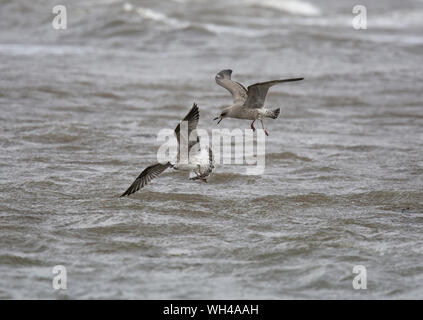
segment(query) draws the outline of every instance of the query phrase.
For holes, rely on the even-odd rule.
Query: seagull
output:
[[[199,119],[199,107],[194,103],[191,109],[175,129],[174,132],[178,142],[178,153],[176,162],[158,163],[150,166],[140,173],[140,174],[125,192],[119,197],[129,196],[142,188],[146,185],[153,179],[157,177],[168,168],[172,168],[176,170],[187,171],[190,173],[190,180],[199,180],[207,183],[207,178],[212,172],[214,168],[214,159],[212,151],[210,147],[206,149],[200,146],[200,139],[195,131],[194,141],[190,141],[190,137],[192,139],[191,133],[196,130]],[[188,159],[184,159],[181,155],[181,143],[188,149]],[[183,132],[181,134],[181,125],[183,122],[187,122],[188,131],[187,134]]]
[[[266,135],[268,136],[268,133],[264,127],[262,118],[266,117],[275,119],[279,116],[280,108],[272,109],[263,108],[266,96],[269,88],[278,83],[289,82],[302,80],[305,78],[295,78],[280,80],[275,80],[253,84],[246,89],[241,83],[231,80],[232,70],[228,69],[219,72],[215,77],[216,83],[229,91],[233,97],[233,105],[224,108],[219,116],[212,120],[219,120],[217,124],[219,124],[225,117],[233,118],[253,120],[251,124],[251,129],[255,132],[254,122],[259,119]]]

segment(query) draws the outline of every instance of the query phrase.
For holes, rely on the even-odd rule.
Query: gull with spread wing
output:
[[[295,78],[279,80],[274,80],[250,85],[247,90],[242,84],[231,79],[232,70],[228,69],[219,72],[215,77],[216,83],[229,91],[233,97],[233,105],[224,108],[218,117],[214,118],[214,120],[219,120],[218,125],[225,117],[233,118],[253,120],[251,124],[251,129],[255,132],[254,122],[259,119],[267,136],[268,132],[264,129],[263,118],[267,117],[275,119],[279,116],[280,108],[272,109],[264,108],[265,99],[269,88],[278,83],[289,82],[302,80],[305,78]]]
[[[176,162],[159,163],[150,166],[140,173],[140,174],[127,190],[120,197],[128,196],[142,188],[168,168],[172,168],[176,170],[187,171],[192,175],[191,180],[199,180],[207,183],[207,178],[212,172],[214,168],[214,158],[210,147],[206,149],[200,146],[200,138],[195,131],[193,136],[191,133],[197,129],[199,118],[199,111],[198,106],[194,103],[192,108],[184,118],[180,124],[175,128],[174,132],[178,142],[178,153]],[[187,124],[187,129],[181,131],[181,124],[186,124]],[[183,147],[188,151],[186,156],[184,158]],[[184,125],[182,125],[182,129],[186,128]]]

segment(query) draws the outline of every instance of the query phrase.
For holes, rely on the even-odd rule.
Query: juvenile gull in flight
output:
[[[233,105],[224,108],[219,116],[213,119],[218,120],[218,124],[224,118],[228,117],[231,118],[246,119],[253,120],[251,124],[251,129],[255,131],[254,123],[256,120],[260,120],[266,135],[269,133],[265,130],[262,118],[266,117],[275,119],[279,116],[280,108],[274,109],[269,109],[263,108],[266,96],[269,88],[278,83],[289,82],[302,80],[305,78],[295,78],[280,80],[274,80],[250,85],[247,90],[243,85],[238,82],[231,80],[232,70],[227,69],[219,72],[215,77],[216,83],[229,91],[233,97]]]
[[[194,141],[190,141],[193,137],[191,133],[196,130],[199,119],[199,110],[196,104],[194,103],[192,108],[184,118],[180,124],[175,128],[174,132],[178,142],[178,155],[175,163],[168,162],[164,164],[158,163],[150,166],[140,173],[140,174],[127,190],[120,197],[128,196],[142,188],[168,168],[172,168],[176,170],[187,171],[192,175],[191,180],[200,180],[207,183],[207,178],[211,173],[214,167],[213,153],[210,148],[205,149],[200,147],[200,137],[194,132]],[[185,160],[181,154],[181,144],[185,145],[188,151],[188,154]],[[188,133],[181,132],[181,125],[184,121],[187,123]]]

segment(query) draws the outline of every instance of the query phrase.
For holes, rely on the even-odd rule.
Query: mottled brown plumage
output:
[[[233,104],[223,109],[220,115],[213,120],[219,120],[218,123],[226,117],[233,118],[253,120],[251,124],[251,129],[255,130],[254,123],[256,120],[260,120],[265,131],[266,135],[268,135],[267,131],[264,128],[262,118],[267,117],[275,119],[279,116],[280,108],[274,109],[263,109],[266,96],[270,87],[276,84],[302,80],[305,78],[295,78],[279,80],[275,80],[253,84],[246,89],[242,84],[231,79],[232,70],[227,69],[219,72],[215,77],[216,83],[228,90],[233,95]]]

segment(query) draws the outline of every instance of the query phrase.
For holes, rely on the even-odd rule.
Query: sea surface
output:
[[[277,0],[154,1],[82,0],[40,1],[0,0],[0,299],[423,299],[423,1]],[[291,77],[306,77],[303,81],[271,87],[265,106],[282,108],[278,120],[266,119],[266,165],[263,175],[246,175],[246,165],[218,163],[207,184],[188,180],[186,174],[168,171],[131,197],[118,198],[145,167],[156,162],[159,130],[174,128],[195,102],[200,106],[199,129],[249,129],[249,120],[224,119],[218,126],[212,120],[232,99],[228,92],[214,82],[216,72],[230,67],[233,78],[246,86],[261,81]],[[67,272],[67,290],[53,290],[53,266],[63,265]],[[59,4],[66,6],[67,29],[53,29],[53,7]],[[367,29],[353,29],[354,7],[359,4],[367,7]],[[357,264],[367,268],[367,289],[355,289],[352,285]]]

